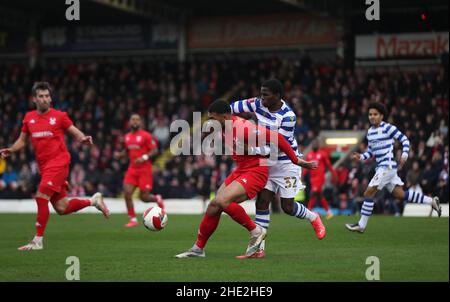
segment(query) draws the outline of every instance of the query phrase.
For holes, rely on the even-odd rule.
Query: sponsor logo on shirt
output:
[[[140,145],[134,144],[130,144],[132,145],[128,145],[128,149],[139,149],[142,147]]]
[[[45,137],[49,137],[53,136],[53,132],[49,131],[42,131],[38,132],[34,132],[32,133],[32,137],[37,138]]]

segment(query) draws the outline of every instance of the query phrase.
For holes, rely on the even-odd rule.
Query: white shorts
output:
[[[269,177],[265,187],[264,188],[272,192],[277,193],[279,192],[281,198],[294,198],[297,194],[299,190],[305,188],[301,182],[301,167],[289,162],[290,163],[280,163],[276,165],[269,167]]]
[[[377,187],[379,191],[380,190],[381,190],[385,187],[390,192],[392,192],[396,185],[397,186],[403,186],[404,184],[400,178],[397,174],[397,169],[391,169],[379,168],[376,172],[376,173],[370,182],[368,186],[371,187]]]

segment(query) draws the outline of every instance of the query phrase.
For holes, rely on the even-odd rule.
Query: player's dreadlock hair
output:
[[[279,94],[280,98],[283,96],[283,86],[279,80],[275,79],[270,79],[265,81],[264,81],[261,86],[264,87],[268,88],[271,93],[274,94]]]
[[[385,105],[379,102],[373,102],[369,104],[368,109],[368,110],[373,109],[377,110],[383,117],[385,120],[387,117],[387,110]]]
[[[35,96],[36,96],[37,90],[48,90],[51,95],[52,89],[49,83],[47,82],[35,82],[32,87],[32,95]]]
[[[211,103],[208,109],[208,112],[210,113],[227,114],[225,113],[231,114],[231,109],[230,105],[227,101],[220,99],[218,99]]]

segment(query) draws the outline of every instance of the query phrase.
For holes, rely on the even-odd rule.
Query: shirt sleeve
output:
[[[28,127],[28,125],[26,121],[25,122],[26,118],[27,117],[25,117],[22,122],[22,127],[21,132],[28,134],[30,134]]]
[[[373,155],[373,153],[370,147],[371,146],[368,146],[368,150],[362,154],[360,156],[360,160],[364,161],[372,157]]]
[[[278,148],[280,148],[289,158],[294,164],[298,164],[298,159],[294,151],[289,143],[283,135],[277,132],[273,131],[269,129],[260,129],[265,132],[267,142],[271,142],[270,140],[272,135],[277,138],[277,142],[275,142]]]
[[[410,143],[407,137],[401,131],[397,129],[397,127],[393,125],[389,125],[387,129],[387,134],[388,134],[390,138],[395,139],[401,142],[402,146],[402,156],[404,156],[408,157],[410,145]]]
[[[62,119],[61,124],[63,129],[65,130],[69,128],[69,127],[73,125],[73,123],[71,119],[69,117],[65,111],[62,115]]]
[[[229,106],[231,106],[231,110],[233,114],[237,114],[247,112],[251,112],[251,113],[255,112],[258,107],[257,105],[258,103],[258,99],[256,98],[250,98],[252,99],[247,99],[241,100],[234,102]]]
[[[147,142],[147,146],[150,151],[157,148],[157,143],[156,141],[150,133],[148,136]]]

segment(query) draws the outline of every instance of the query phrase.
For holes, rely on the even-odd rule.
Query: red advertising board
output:
[[[214,48],[266,47],[271,46],[296,45],[328,45],[335,46],[339,37],[339,30],[335,19],[298,14],[278,14],[274,15],[244,16],[204,18],[198,18],[191,20],[188,25],[187,40],[187,46],[191,49]]]

